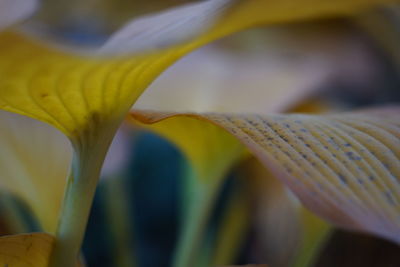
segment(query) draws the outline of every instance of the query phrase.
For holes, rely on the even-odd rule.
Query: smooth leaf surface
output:
[[[365,45],[365,41],[357,39],[354,30],[349,29],[349,24],[341,22],[332,23],[319,21],[312,23],[292,24],[284,26],[277,26],[266,28],[258,28],[235,34],[201,48],[178,61],[161,75],[147,88],[134,105],[134,109],[188,112],[216,112],[257,113],[284,112],[308,98],[314,93],[328,88],[327,83],[332,79],[339,80],[351,86],[364,88],[366,84],[373,82],[365,77],[372,77],[376,70],[372,67],[361,67],[376,65]]]
[[[325,63],[330,60],[320,57],[316,51],[306,51],[302,53],[287,46],[284,42],[280,43],[281,50],[274,48],[269,39],[274,37],[272,32],[255,30],[251,32],[257,39],[257,45],[262,46],[263,50],[246,48],[238,49],[227,49],[227,45],[234,45],[238,38],[251,41],[248,32],[230,37],[202,48],[186,56],[172,66],[152,83],[135,103],[134,108],[141,109],[172,111],[184,112],[189,110],[193,112],[225,112],[234,111],[238,113],[245,112],[261,112],[282,111],[298,103],[314,92],[322,82],[332,75],[332,66]],[[289,55],[295,54],[304,60],[293,61],[292,58],[281,56],[283,50],[290,50]]]
[[[15,114],[10,113],[0,110],[0,186],[19,197],[31,208],[45,231],[54,232],[57,225],[57,221],[69,166],[72,156],[72,149],[67,139],[58,131],[50,126],[38,121]]]
[[[323,116],[311,115],[278,115],[262,116],[258,115],[194,114],[179,115],[201,118],[220,126],[235,136],[252,151],[254,155],[285,183],[309,209],[331,222],[349,229],[369,232],[399,242],[400,238],[399,197],[400,187],[399,183],[400,169],[399,159],[400,155],[400,117],[398,108],[387,108],[380,110],[374,110]],[[176,114],[136,113],[131,116],[145,123],[152,123],[164,120]]]
[[[155,77],[169,65],[188,52],[206,43],[236,31],[261,24],[285,22],[316,17],[347,14],[386,1],[378,0],[337,1],[323,2],[312,0],[296,1],[271,1],[257,0],[245,1],[211,0],[167,11],[165,13],[139,19],[123,28],[109,39],[101,49],[93,51],[94,53],[115,51],[136,52],[124,58],[104,58],[79,56],[53,48],[49,48],[42,43],[19,34],[8,32],[0,35],[0,108],[44,121],[58,128],[77,144],[83,136],[88,138],[102,126],[108,128],[120,118]],[[152,42],[141,45],[131,44],[128,40],[137,40],[144,34]],[[165,22],[168,27],[160,29],[160,20]],[[153,47],[154,49],[145,53],[141,50],[146,47]],[[192,30],[199,36],[193,39]],[[214,25],[209,25],[208,21],[215,21]],[[188,24],[192,27],[185,28]]]
[[[0,237],[0,266],[19,267],[48,267],[48,260],[51,253],[53,247],[54,237],[50,235],[43,233],[33,233],[29,234],[25,234],[9,236]]]

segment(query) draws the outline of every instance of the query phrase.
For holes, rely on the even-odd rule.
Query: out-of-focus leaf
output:
[[[330,227],[323,221],[306,210],[281,182],[269,172],[265,168],[260,162],[253,158],[250,158],[241,164],[240,172],[248,184],[252,198],[252,218],[254,230],[257,234],[254,238],[257,245],[253,250],[254,256],[259,262],[266,262],[273,266],[279,266],[283,267],[294,266],[309,266],[315,256],[320,243],[316,242],[320,239],[324,239],[326,230]]]
[[[317,55],[314,59],[307,57],[308,61],[295,61],[284,58],[273,56],[273,52],[267,53],[269,46],[265,43],[265,50],[250,50],[230,51],[218,43],[200,49],[189,55],[178,62],[161,75],[143,94],[136,103],[134,107],[138,109],[150,109],[185,112],[189,110],[193,112],[224,112],[228,111],[243,112],[261,112],[282,111],[289,107],[294,105],[303,100],[317,89],[319,85],[329,77],[332,70],[331,66],[325,68],[317,63]],[[269,34],[261,31],[260,36]],[[229,38],[223,42],[229,42]]]
[[[36,9],[38,4],[38,0],[0,0],[0,31],[12,25],[29,17]]]
[[[0,193],[0,205],[1,223],[4,233],[0,233],[0,235],[12,235],[30,232],[37,230],[33,228],[35,228],[37,220],[28,214],[27,213],[26,205],[19,200],[15,195],[9,192],[5,192],[3,189]]]
[[[154,15],[142,17],[133,21],[112,36],[96,53],[134,52],[137,54],[118,59],[81,57],[47,48],[41,43],[17,34],[8,32],[1,35],[0,55],[2,59],[0,63],[0,108],[48,122],[62,131],[77,143],[82,136],[90,137],[92,132],[98,131],[102,127],[109,129],[127,111],[141,93],[158,74],[177,59],[188,52],[208,42],[239,30],[260,24],[275,23],[325,16],[349,14],[374,5],[389,2],[384,0],[366,1],[367,0],[348,1],[340,0],[328,2],[305,0],[300,2],[252,0],[248,1],[211,0],[191,4]]]
[[[192,164],[198,174],[198,178],[202,178],[198,182],[203,185],[216,183],[213,179],[227,173],[228,169],[235,160],[239,159],[244,152],[242,145],[237,140],[217,126],[211,124],[200,118],[179,116],[179,117],[163,120],[156,124],[147,125],[145,124],[140,124],[141,126],[152,130],[170,141],[178,147],[189,160],[190,164]],[[133,121],[138,125],[139,121]]]
[[[185,179],[184,195],[182,201],[183,205],[183,226],[177,249],[174,266],[188,266],[195,263],[196,256],[195,256],[203,237],[204,229],[208,221],[214,203],[224,179],[232,165],[244,155],[244,147],[233,137],[218,127],[207,122],[201,119],[182,117],[176,117],[150,125],[140,124],[144,127],[148,128],[162,136],[177,146],[188,159],[188,167]]]
[[[303,230],[301,226],[301,220],[300,211],[302,208],[294,197],[291,197],[284,185],[269,172],[253,157],[243,163],[241,171],[249,186],[252,198],[252,220],[254,223],[254,231],[257,233],[255,253],[258,261],[267,262],[273,266],[291,266],[297,250],[300,246],[300,241]]]
[[[384,109],[321,116],[314,115],[263,115],[193,114],[179,115],[204,119],[222,127],[235,136],[252,151],[254,155],[285,183],[309,209],[327,220],[345,228],[372,233],[397,242],[400,241],[399,195],[400,189],[399,181],[400,133],[399,109],[394,107]],[[135,113],[131,117],[146,123],[162,121],[176,114]]]
[[[237,259],[244,242],[246,238],[251,221],[251,208],[249,204],[249,193],[243,180],[237,187],[235,187],[228,197],[228,202],[226,208],[221,212],[222,214],[219,225],[214,238],[215,246],[211,245],[210,248],[212,256],[211,262],[199,266],[216,266],[233,262]]]
[[[360,40],[355,31],[349,24],[339,20],[334,21],[325,22],[303,23],[249,30],[230,36],[201,48],[178,61],[155,80],[146,90],[134,105],[134,109],[140,109],[185,112],[218,112],[257,113],[280,112],[285,111],[307,99],[317,91],[330,88],[332,79],[351,85],[357,88],[372,82],[375,78],[377,70],[373,67],[376,62],[365,44],[365,40]]]
[[[298,251],[293,265],[295,267],[302,267],[313,266],[317,260],[317,256],[321,254],[320,253],[326,242],[329,238],[332,231],[330,225],[326,223],[322,220],[306,209],[302,209],[301,212],[303,230],[301,242],[301,246]]]
[[[377,10],[372,10],[366,13],[355,17],[355,21],[368,35],[372,37],[375,42],[383,49],[383,52],[387,55],[387,59],[393,61],[398,71],[400,70],[400,54],[397,45],[400,40],[400,35],[398,30],[400,22],[400,7],[397,5],[390,5],[386,8],[382,8]]]
[[[29,267],[33,266],[38,267],[47,267],[49,258],[53,247],[54,237],[50,235],[43,233],[33,233],[29,234],[25,234],[9,236],[0,237],[0,266],[19,267]]]
[[[191,1],[183,0],[157,0],[145,1],[115,0],[102,0],[90,1],[72,0],[68,1],[56,0],[41,0],[42,3],[41,7],[35,15],[29,22],[39,23],[51,27],[52,31],[61,32],[61,35],[77,34],[84,39],[79,41],[88,42],[96,41],[93,37],[102,36],[109,34],[118,29],[125,23],[135,17],[161,11]],[[92,38],[88,39],[84,34],[90,33]]]
[[[213,0],[189,4],[164,12],[155,15],[138,18],[127,24],[109,38],[105,44],[100,49],[100,53],[110,54],[131,53],[158,50],[184,42],[192,40],[206,31],[215,28],[220,31],[217,24],[219,19],[232,3],[230,0]],[[209,39],[207,32],[204,38]]]
[[[270,2],[262,0],[211,0],[200,3],[196,3],[173,9],[168,12],[153,16],[145,16],[128,23],[108,40],[100,51],[107,52],[131,52],[145,49],[162,47],[171,44],[175,44],[204,32],[200,37],[198,41],[203,44],[237,31],[262,24],[271,24],[325,17],[347,15],[381,4],[393,2],[389,0],[359,0],[350,2],[342,0],[338,0],[326,3],[314,0],[306,0],[299,2],[288,1]]]
[[[117,176],[108,179],[104,187],[104,191],[105,197],[102,204],[105,208],[106,218],[106,222],[112,236],[110,250],[112,257],[112,263],[116,266],[129,266],[134,267],[138,266],[136,253],[136,247],[132,246],[133,240],[133,227],[131,222],[130,224],[129,208],[132,203],[132,200],[128,198],[128,194],[126,191],[126,184],[124,184],[124,180]]]
[[[44,230],[50,232],[54,233],[57,223],[58,216],[70,162],[72,157],[72,151],[71,146],[66,138],[60,132],[46,124],[16,114],[0,111],[0,186],[9,191],[15,194],[20,198],[31,208]]]

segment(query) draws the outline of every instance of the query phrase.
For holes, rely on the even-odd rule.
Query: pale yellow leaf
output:
[[[183,184],[184,188],[182,199],[182,226],[180,230],[178,245],[175,251],[175,256],[172,265],[181,267],[192,266],[196,263],[196,259],[199,255],[200,245],[203,240],[204,230],[206,226],[218,195],[225,178],[233,164],[245,155],[243,146],[232,136],[218,127],[207,122],[200,118],[180,117],[179,116],[163,120],[160,117],[160,122],[155,124],[150,125],[140,124],[144,128],[150,129],[168,140],[178,148],[188,160],[188,165],[185,175]]]
[[[349,14],[379,4],[389,2],[384,0],[363,0],[347,1],[341,0],[326,2],[311,0],[297,1],[231,0],[209,0],[169,10],[151,17],[144,17],[137,19],[111,37],[102,48],[102,52],[136,52],[125,57],[107,58],[87,57],[60,51],[54,48],[50,49],[42,43],[19,34],[7,32],[0,35],[0,108],[38,119],[51,124],[61,130],[79,147],[84,141],[80,139],[93,139],[93,132],[114,129],[121,118],[147,86],[168,66],[183,55],[204,44],[237,31],[256,25],[277,23],[326,16]],[[166,27],[160,27],[159,21],[163,21]],[[142,40],[139,36],[147,36],[146,40]],[[141,40],[132,44],[129,40]],[[92,51],[98,54],[99,50]]]
[[[198,117],[191,117],[179,116],[169,119],[163,119],[169,117],[168,112],[155,119],[159,123],[148,125],[144,124],[140,124],[141,127],[148,128],[167,139],[178,147],[189,160],[189,162],[195,169],[198,173],[201,184],[216,183],[213,179],[220,177],[227,173],[233,162],[239,159],[244,154],[244,150],[240,142],[218,127],[209,123]],[[148,118],[142,117],[144,121]],[[139,124],[139,120],[134,122]],[[141,114],[136,115],[141,116]]]
[[[235,136],[244,144],[294,192],[309,209],[331,222],[349,229],[369,232],[399,242],[400,238],[400,219],[399,215],[400,187],[399,183],[400,169],[400,119],[398,107],[379,111],[370,111],[338,114],[337,115],[255,115],[205,114],[181,114],[179,115],[204,119],[223,128]],[[133,117],[147,123],[153,123],[177,114],[163,115],[152,113],[133,113]]]

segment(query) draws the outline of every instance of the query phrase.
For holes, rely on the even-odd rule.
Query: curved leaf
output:
[[[238,190],[236,190],[233,196],[230,196],[228,206],[222,213],[221,221],[215,237],[215,247],[212,247],[212,257],[213,255],[212,266],[216,266],[234,261],[239,254],[246,237],[247,231],[251,223],[249,212],[250,214],[247,196]],[[204,266],[211,266],[209,264]]]
[[[21,267],[29,267],[33,266],[38,267],[48,267],[49,257],[53,247],[54,237],[50,235],[43,233],[33,233],[31,234],[25,234],[9,236],[0,237],[0,266]]]
[[[306,0],[297,2],[253,0],[249,1],[209,0],[170,10],[164,13],[138,19],[118,32],[99,50],[105,52],[125,51],[138,53],[124,58],[88,58],[50,49],[39,42],[15,33],[4,33],[0,35],[0,79],[0,108],[38,119],[51,124],[61,130],[77,144],[83,136],[89,137],[101,128],[115,128],[114,124],[129,108],[141,93],[158,74],[180,57],[199,46],[238,30],[261,24],[283,22],[331,15],[346,14],[386,1],[378,0],[337,1],[323,2],[312,0]],[[141,40],[132,44],[129,40]],[[199,37],[193,38],[193,31]],[[146,49],[146,53],[141,49]]]
[[[194,114],[179,115],[201,118],[220,126],[235,136],[244,144],[291,189],[308,208],[329,221],[345,228],[373,233],[394,241],[400,242],[399,194],[400,190],[399,180],[400,172],[400,117],[398,108],[321,116],[313,115],[278,115],[262,116],[258,115]],[[152,123],[166,119],[175,114],[136,113],[131,117],[146,123]]]
[[[62,258],[67,264],[73,264],[78,253],[98,176],[109,144],[122,118],[145,88],[150,84],[159,73],[183,55],[204,44],[236,31],[266,23],[275,23],[326,16],[347,14],[386,1],[358,0],[349,2],[342,0],[321,3],[315,0],[275,2],[260,0],[209,0],[170,10],[165,13],[137,20],[135,25],[129,25],[116,34],[100,49],[85,56],[71,53],[57,47],[48,47],[41,42],[15,32],[0,33],[0,108],[9,111],[32,117],[53,125],[69,137],[73,144],[76,153],[63,207],[63,219],[59,225],[57,237],[59,241],[55,248],[54,262],[59,262]],[[113,54],[117,52],[131,52],[131,55],[124,57],[100,57],[99,54]],[[141,35],[152,42],[139,42]],[[136,40],[133,44],[128,40]]]
[[[141,126],[149,128],[169,140],[177,146],[189,160],[195,169],[199,174],[201,184],[216,183],[212,179],[220,176],[226,173],[232,162],[238,159],[244,152],[240,143],[234,138],[224,131],[221,131],[218,127],[208,123],[200,118],[180,117],[173,120],[165,120],[153,125],[149,125],[141,124]]]
[[[181,267],[194,265],[198,249],[202,240],[205,227],[208,221],[215,200],[218,194],[223,181],[229,170],[234,163],[244,155],[244,148],[237,140],[218,127],[200,119],[183,117],[176,117],[178,118],[162,121],[159,123],[151,125],[140,125],[156,132],[170,141],[177,146],[188,159],[188,167],[184,181],[184,195],[182,200],[183,208],[183,225],[176,252],[174,266]]]

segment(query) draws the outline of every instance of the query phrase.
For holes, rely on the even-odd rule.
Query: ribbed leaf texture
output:
[[[386,108],[333,115],[240,115],[218,114],[172,114],[133,112],[132,117],[142,122],[153,123],[175,116],[197,117],[220,126],[235,136],[245,145],[293,191],[308,208],[329,221],[345,228],[373,233],[396,242],[400,242],[400,187],[399,183],[400,171],[400,108]]]

